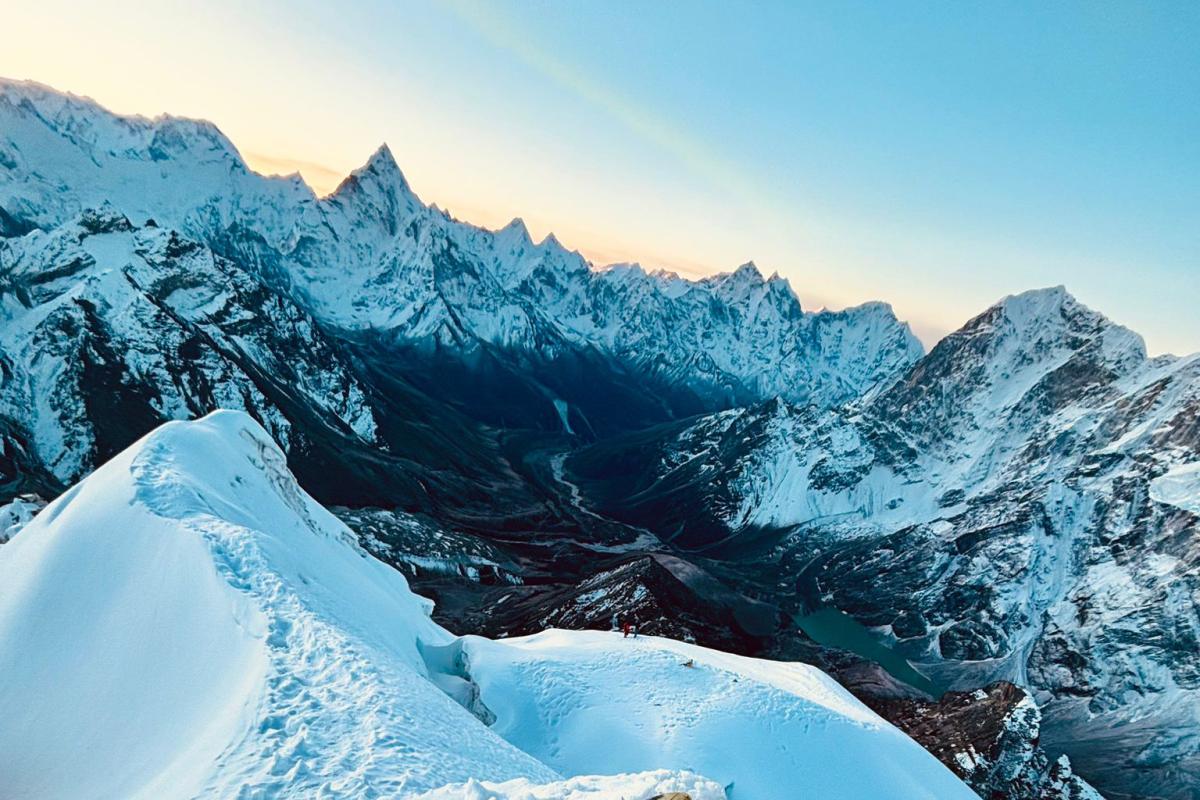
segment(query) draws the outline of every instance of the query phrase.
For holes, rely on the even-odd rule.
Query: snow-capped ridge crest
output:
[[[0,77],[0,101],[34,115],[59,135],[81,147],[113,155],[154,160],[162,160],[187,153],[208,158],[229,159],[245,171],[246,165],[235,145],[211,121],[164,114],[154,116],[114,114],[89,97],[61,91],[34,81],[20,81]]]
[[[1015,336],[1035,347],[1058,345],[1078,350],[1089,341],[1095,341],[1110,358],[1124,362],[1143,362],[1147,357],[1145,342],[1141,336],[1081,302],[1061,284],[1007,296],[966,324],[958,333]]]
[[[409,184],[387,144],[383,143],[373,152],[362,166],[352,171],[329,196],[333,198],[347,195],[366,186],[376,187],[378,191],[390,192],[399,195],[408,195],[416,199]]]

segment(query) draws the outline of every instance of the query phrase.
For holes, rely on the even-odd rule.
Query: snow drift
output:
[[[429,620],[430,602],[412,593],[402,575],[364,553],[347,528],[300,489],[287,469],[284,456],[258,424],[241,412],[216,412],[197,422],[164,424],[42,510],[0,554],[0,709],[0,794],[8,798],[288,796],[389,797],[429,792],[434,797],[639,797],[642,792],[681,791],[748,799],[772,796],[972,798],[950,771],[812,667],[741,658],[661,639],[623,640],[614,633],[555,631],[505,643],[453,635]],[[642,773],[589,778],[593,773]]]

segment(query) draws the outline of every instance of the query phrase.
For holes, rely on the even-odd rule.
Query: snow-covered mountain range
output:
[[[27,495],[0,511],[0,569],[39,576],[48,564],[22,538],[88,542],[94,558],[115,544],[75,532],[37,499],[88,494],[91,515],[109,514],[105,491],[152,504],[115,464],[159,457],[186,466],[164,526],[192,538],[189,571],[214,560],[225,580],[228,524],[274,535],[316,518],[320,541],[346,538],[346,530],[310,500],[247,521],[252,501],[209,475],[188,448],[254,446],[274,465],[273,438],[302,487],[348,522],[366,551],[408,574],[448,628],[508,637],[557,628],[610,628],[618,615],[638,617],[648,631],[748,654],[819,663],[987,796],[1079,799],[1091,792],[1067,763],[1111,797],[1190,797],[1200,790],[1200,669],[1195,536],[1200,507],[1200,358],[1148,358],[1140,338],[1055,288],[1005,298],[926,353],[886,304],[808,313],[785,281],[749,265],[697,282],[627,264],[596,268],[552,237],[535,244],[519,220],[495,232],[474,227],[418,200],[385,146],[324,199],[298,179],[255,175],[214,125],[186,119],[125,117],[37,84],[0,80],[0,501]],[[625,692],[600,680],[614,662],[608,638],[536,637],[511,647],[455,638],[427,619],[398,632],[367,613],[323,605],[319,619],[381,684],[373,698],[381,760],[332,775],[336,725],[306,739],[264,728],[194,786],[217,795],[234,779],[274,787],[257,753],[286,741],[299,757],[278,767],[300,786],[389,787],[380,770],[408,776],[393,742],[400,686],[466,691],[418,641],[454,650],[452,661],[496,664],[494,675],[467,681],[515,716],[558,714],[552,693]],[[555,717],[570,741],[468,715],[481,749],[512,770],[434,769],[402,786],[444,798],[485,789],[439,786],[471,778],[528,782],[490,791],[543,796],[591,791],[589,780],[547,789],[544,782],[588,774],[695,766],[694,798],[731,779],[728,768],[670,744],[675,733],[629,711],[636,698],[621,694],[621,718]],[[341,541],[283,562],[259,551],[233,626],[197,615],[231,600],[193,574],[179,574],[204,607],[171,611],[249,660],[225,665],[244,678],[211,690],[246,699],[289,670],[323,670],[333,657],[295,649],[306,662],[284,664],[269,630],[258,639],[263,587],[310,610],[308,557],[374,565],[338,576],[405,608],[423,606],[397,577]],[[865,662],[881,659],[845,641],[815,641],[806,614],[843,611],[908,667],[889,676]],[[643,761],[587,761],[585,750],[613,736],[632,737],[648,755]],[[5,598],[3,624],[32,637],[25,611],[52,598],[49,590]],[[140,540],[107,557],[130,560],[120,591],[146,590]],[[231,746],[230,731],[256,717],[245,710],[217,720],[196,746]],[[739,731],[742,724],[703,696],[728,689],[706,682],[671,701],[701,706]],[[193,419],[221,407],[249,414],[159,430],[130,453],[128,445],[171,420]],[[285,470],[264,463],[228,479],[291,485]],[[526,697],[510,676],[542,670],[546,696]],[[743,677],[762,666],[705,654],[715,669]],[[682,652],[660,642],[644,667],[653,674]],[[903,681],[920,673],[923,688],[958,689],[939,704]],[[217,532],[197,532],[200,496]],[[351,719],[356,699],[335,698]]]
[[[267,178],[249,171],[234,147],[211,124],[167,117],[154,120],[114,116],[91,102],[29,83],[2,82],[0,88],[0,223],[10,242],[4,257],[6,280],[15,284],[6,314],[15,319],[38,298],[15,301],[24,276],[71,264],[97,275],[137,269],[136,248],[68,253],[64,239],[47,243],[42,234],[85,222],[90,215],[117,216],[134,239],[149,226],[204,249],[234,281],[270,294],[270,301],[344,335],[432,357],[432,368],[443,374],[459,361],[468,367],[495,362],[492,371],[473,370],[472,384],[486,376],[502,390],[517,382],[522,393],[516,414],[580,433],[613,428],[605,396],[597,398],[591,372],[608,374],[612,399],[626,400],[619,419],[656,419],[775,396],[826,406],[849,399],[897,374],[923,353],[920,344],[885,304],[872,304],[839,312],[805,313],[785,280],[763,277],[751,263],[718,277],[693,282],[627,264],[598,270],[551,237],[535,245],[520,220],[496,232],[461,223],[416,198],[385,145],[328,197],[319,199],[297,178]],[[203,292],[175,292],[173,309],[198,322],[219,314],[252,313],[218,283]],[[332,410],[357,432],[371,434],[371,423],[353,388],[346,388],[348,408]],[[87,454],[73,451],[61,468],[49,465],[59,478],[75,477]],[[29,350],[29,340],[4,341],[7,352]],[[457,400],[479,403],[475,385]],[[23,369],[17,380],[36,381]]]

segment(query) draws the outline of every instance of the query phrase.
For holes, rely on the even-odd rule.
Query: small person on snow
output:
[[[633,638],[638,638],[638,626],[635,622],[631,627]]]
[[[630,634],[632,626],[628,620],[622,623],[623,638],[628,638]]]
[[[694,668],[694,659],[689,659],[689,660],[685,662],[682,666],[686,668]]]

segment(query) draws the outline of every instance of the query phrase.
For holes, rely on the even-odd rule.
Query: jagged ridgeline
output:
[[[777,395],[828,407],[893,378],[921,354],[920,345],[885,305],[874,304],[841,312],[805,313],[785,280],[763,278],[753,265],[697,283],[627,265],[599,271],[552,238],[535,245],[519,220],[495,233],[464,224],[417,199],[385,146],[328,197],[318,200],[298,178],[266,178],[250,172],[232,145],[211,124],[170,118],[150,120],[112,116],[89,102],[30,84],[0,86],[4,288],[12,306],[4,341],[9,382],[1,410],[28,439],[23,452],[61,482],[79,477],[130,433],[207,406],[237,404],[257,415],[280,440],[306,447],[323,466],[331,435],[369,448],[487,472],[489,459],[455,430],[464,417],[497,426],[571,432],[586,439]],[[59,355],[68,367],[35,362],[38,345],[47,340],[74,351]],[[401,421],[427,414],[439,416],[422,436]],[[458,415],[422,405],[429,393]],[[388,479],[366,474],[368,484]]]
[[[1196,531],[1200,493],[1200,358],[1148,358],[1140,338],[1054,288],[1006,298],[926,353],[887,305],[873,303],[839,312],[805,312],[787,283],[750,265],[697,282],[627,264],[598,269],[551,237],[535,244],[519,220],[498,231],[480,230],[418,200],[385,146],[328,197],[318,199],[300,179],[255,175],[211,123],[115,116],[89,101],[33,84],[0,81],[0,497],[55,496],[161,423],[224,408],[246,411],[286,450],[289,468],[316,499],[336,506],[370,551],[407,573],[451,629],[501,635],[558,627],[610,627],[621,613],[637,615],[646,630],[749,654],[817,662],[898,723],[984,794],[1001,785],[1014,797],[1082,797],[1080,774],[1110,797],[1191,797],[1200,791],[1200,674]],[[841,612],[935,687],[962,692],[939,705],[876,668],[848,636],[815,642],[811,614]],[[1002,732],[999,751],[963,734],[964,728]],[[9,516],[26,520],[30,497]]]

